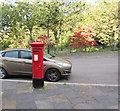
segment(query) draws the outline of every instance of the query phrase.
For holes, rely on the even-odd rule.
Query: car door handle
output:
[[[22,62],[16,61],[16,63],[20,63]]]
[[[23,62],[23,63],[28,64],[33,64],[25,61],[24,61]]]

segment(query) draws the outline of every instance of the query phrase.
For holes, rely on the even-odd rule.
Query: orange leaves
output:
[[[45,44],[49,44],[53,46],[56,45],[56,44],[51,41],[54,41],[47,36],[43,34],[42,34],[38,37],[36,38],[38,39],[42,42],[47,43]]]
[[[97,45],[96,41],[92,38],[97,34],[90,32],[94,30],[93,29],[92,27],[89,28],[85,26],[81,26],[77,28],[80,30],[78,31],[73,31],[74,35],[70,37],[71,42],[71,46],[77,48],[83,48],[87,46],[90,47],[96,45]]]
[[[42,40],[48,39],[48,36],[47,36],[43,34],[42,34],[37,38],[40,39],[44,39]]]

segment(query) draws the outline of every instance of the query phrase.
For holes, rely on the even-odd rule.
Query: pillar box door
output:
[[[44,53],[42,52],[44,52],[44,48],[45,44],[43,43],[38,42],[34,42],[30,44],[32,48],[32,71],[33,85],[34,88],[40,88],[44,86],[44,72],[43,57]]]

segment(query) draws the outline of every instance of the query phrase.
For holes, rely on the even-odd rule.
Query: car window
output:
[[[53,57],[49,54],[46,54],[45,52],[44,57],[50,59]]]
[[[32,53],[29,51],[21,51],[21,58],[26,59],[32,59]]]
[[[18,58],[18,51],[9,51],[5,53],[4,57],[7,57]]]

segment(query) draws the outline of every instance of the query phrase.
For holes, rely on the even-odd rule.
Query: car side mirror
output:
[[[53,54],[49,54],[53,57],[55,57],[55,55]]]

